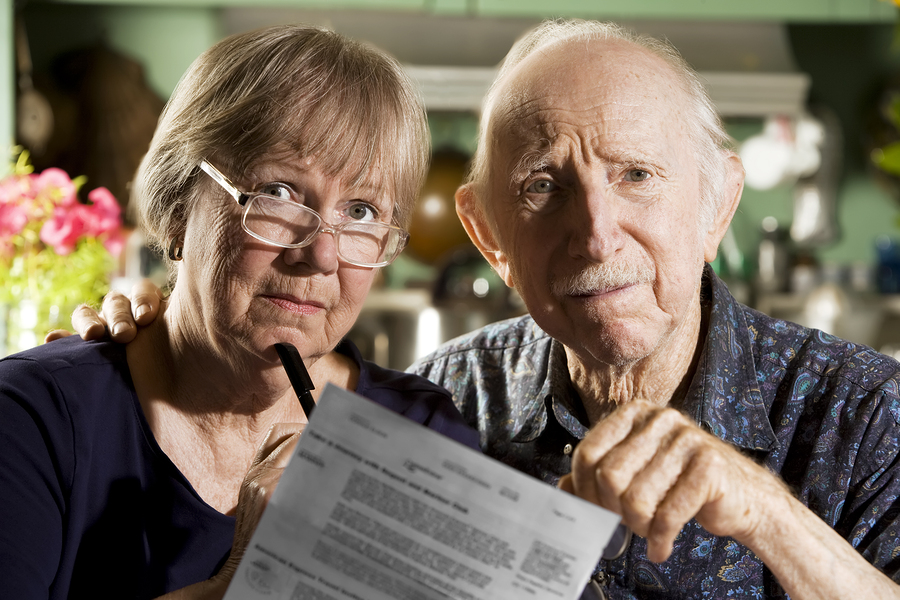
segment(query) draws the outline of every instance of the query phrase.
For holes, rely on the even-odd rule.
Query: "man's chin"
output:
[[[585,363],[592,362],[618,367],[630,365],[649,357],[657,348],[660,337],[657,332],[647,330],[646,322],[636,322],[632,319],[605,319],[578,318],[570,319],[564,328],[544,327],[537,318],[538,325],[550,335],[579,356]]]
[[[605,333],[591,339],[583,335],[578,343],[583,350],[579,353],[601,364],[619,368],[633,365],[651,356],[658,346],[641,336]]]

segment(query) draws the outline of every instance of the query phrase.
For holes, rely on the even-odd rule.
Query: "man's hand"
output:
[[[692,517],[714,535],[732,537],[759,555],[791,598],[798,600],[857,599],[862,589],[867,599],[900,599],[900,588],[871,564],[831,527],[794,497],[780,479],[724,442],[696,426],[680,412],[636,400],[620,408],[591,429],[573,454],[572,473],[562,478],[559,487],[624,516],[623,522],[648,541],[648,558],[660,563],[670,556],[676,535]]]
[[[663,408],[644,402],[633,402],[622,407],[594,427],[578,446],[573,456],[572,473],[561,480],[560,487],[623,516],[623,522],[648,540],[648,558],[657,562],[665,561],[671,553],[675,536],[692,517],[713,534],[733,537],[751,548],[759,525],[766,522],[766,510],[789,501],[791,495],[779,479],[727,444],[699,428],[676,410]]]
[[[108,336],[114,341],[121,343],[127,343],[133,340],[137,333],[137,327],[146,325],[153,321],[158,315],[162,299],[162,291],[148,279],[143,279],[133,286],[130,298],[116,291],[112,291],[104,298],[101,313],[85,303],[76,308],[72,316],[72,323],[76,333],[86,340],[102,339]],[[49,342],[72,334],[65,330],[53,330],[46,335],[45,342]]]

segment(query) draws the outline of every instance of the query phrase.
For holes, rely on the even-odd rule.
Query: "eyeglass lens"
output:
[[[251,197],[246,207],[243,224],[247,231],[262,239],[279,245],[302,246],[309,243],[317,234],[323,223],[320,217],[313,211],[302,205],[267,195],[256,195]],[[392,260],[401,249],[402,232],[386,224],[366,221],[352,221],[337,226],[335,236],[339,255],[346,260],[359,263],[376,264]]]

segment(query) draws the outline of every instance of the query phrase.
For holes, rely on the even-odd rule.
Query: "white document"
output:
[[[267,599],[314,600],[416,600],[420,599],[497,600],[543,599],[576,600],[619,522],[618,516],[504,465],[355,394],[330,385],[324,391],[250,543],[226,595],[226,600]]]

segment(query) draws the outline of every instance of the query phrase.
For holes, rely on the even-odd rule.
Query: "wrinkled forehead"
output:
[[[687,135],[684,127],[687,96],[679,80],[666,62],[643,48],[626,41],[580,41],[569,40],[535,51],[512,70],[501,83],[490,111],[489,130],[494,146],[515,147],[522,145],[549,144],[563,131],[578,130],[589,135],[593,127],[599,133],[607,132],[627,118],[630,130],[646,128],[648,134],[655,132],[664,135]]]
[[[384,173],[381,157],[338,144],[317,146],[314,154],[309,154],[309,147],[292,141],[276,143],[253,161],[247,174],[249,180],[258,183],[266,183],[272,178],[265,174],[273,163],[290,165],[290,169],[299,172],[319,173],[339,184],[347,192],[354,191],[365,197],[390,197],[393,193],[395,181]]]

